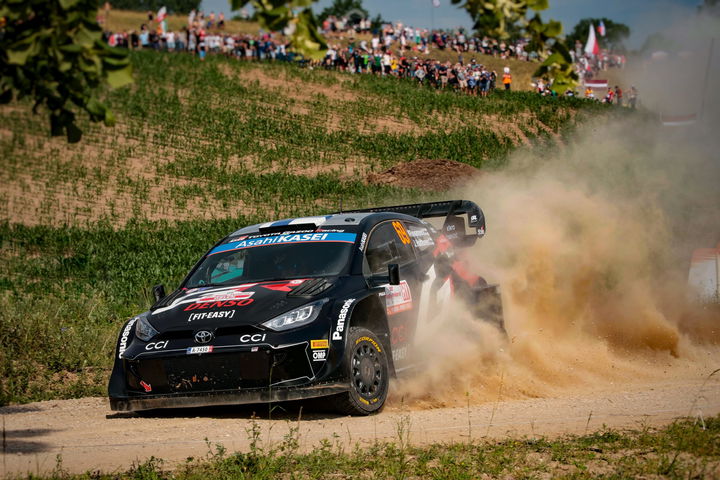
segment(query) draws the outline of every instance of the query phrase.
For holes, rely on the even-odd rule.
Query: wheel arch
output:
[[[393,360],[390,333],[386,312],[383,303],[377,294],[370,295],[362,299],[354,306],[350,320],[350,326],[366,328],[379,336],[381,341],[382,347],[386,349],[390,375],[395,377],[395,369]]]

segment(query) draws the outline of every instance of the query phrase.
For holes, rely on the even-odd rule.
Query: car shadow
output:
[[[337,418],[345,416],[335,411],[328,403],[319,400],[300,400],[284,402],[236,405],[230,405],[184,408],[174,408],[129,412],[117,412],[106,415],[106,419],[139,418],[193,418],[198,417],[212,419],[247,419],[287,421],[308,420],[320,420]]]

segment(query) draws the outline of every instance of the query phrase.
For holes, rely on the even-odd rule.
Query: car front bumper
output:
[[[185,393],[135,395],[122,397],[110,397],[110,406],[112,411],[135,411],[165,408],[180,408],[279,402],[316,398],[345,392],[349,390],[348,382],[329,382],[302,386],[284,387],[280,386],[263,388]]]

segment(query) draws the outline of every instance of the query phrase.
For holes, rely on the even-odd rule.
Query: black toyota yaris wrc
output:
[[[149,310],[127,321],[120,331],[108,390],[112,410],[131,411],[165,408],[285,401],[327,396],[341,413],[365,415],[379,410],[385,402],[391,377],[424,363],[424,352],[414,348],[416,334],[427,326],[447,298],[459,294],[481,319],[503,328],[499,289],[465,267],[461,251],[485,233],[485,218],[479,207],[471,201],[451,201],[356,210],[315,217],[290,219],[244,227],[221,240],[195,265],[178,289],[166,296],[162,286],[155,287],[156,302]],[[443,221],[439,230],[429,224],[428,217]]]

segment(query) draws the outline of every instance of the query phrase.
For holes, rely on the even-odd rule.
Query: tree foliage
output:
[[[552,88],[556,91],[561,92],[576,85],[578,77],[574,70],[569,50],[561,37],[563,25],[558,21],[551,20],[543,22],[538,12],[547,9],[549,5],[548,0],[452,0],[453,4],[459,5],[468,12],[474,22],[474,27],[479,33],[500,39],[506,40],[516,35],[531,39],[525,50],[536,51],[543,60],[535,75],[549,78],[553,80]],[[534,17],[527,19],[530,12],[535,12]]]
[[[319,31],[319,24],[310,7],[315,0],[229,0],[233,10],[239,10],[250,3],[255,9],[258,21],[263,28],[272,31],[285,31],[291,38],[292,48],[307,56],[314,58],[322,58],[327,48],[327,43]]]
[[[606,34],[604,37],[598,36],[596,31],[596,36],[601,48],[609,48],[610,50],[621,51],[625,49],[623,43],[630,35],[630,29],[627,25],[602,17],[604,18],[585,18],[580,20],[575,26],[571,33],[566,36],[566,42],[570,47],[574,46],[576,41],[580,41],[584,45],[587,39],[590,25],[592,24],[596,29],[601,21],[605,24]]]
[[[149,10],[154,12],[165,6],[169,12],[176,13],[187,13],[194,9],[198,9],[202,0],[112,0],[112,8],[124,10],[145,11]]]
[[[50,111],[50,130],[52,135],[66,135],[69,142],[79,142],[82,133],[76,122],[75,107],[85,111],[92,121],[104,121],[107,126],[115,123],[112,114],[97,96],[98,87],[104,82],[115,88],[132,82],[130,62],[125,51],[108,47],[101,39],[101,30],[96,21],[98,0],[3,0],[0,9],[0,15],[4,20],[4,25],[0,31],[0,102],[7,103],[16,98],[30,97],[34,102],[34,111],[43,105]]]
[[[347,16],[351,23],[355,24],[359,22],[361,19],[368,18],[369,12],[362,6],[362,0],[334,0],[332,4],[320,13],[319,18],[322,21],[331,16],[340,17]]]
[[[51,135],[66,135],[69,142],[78,142],[83,134],[75,118],[78,110],[86,112],[92,122],[102,121],[109,126],[115,124],[113,114],[99,99],[99,91],[103,82],[114,88],[132,83],[132,72],[127,50],[109,47],[102,39],[102,31],[96,20],[100,0],[0,0],[0,104],[28,97],[34,102],[34,112],[43,107],[49,111]],[[310,8],[314,0],[231,0],[232,9],[238,10],[249,3],[254,5],[261,27],[273,31],[285,30],[291,37],[293,48],[306,55],[314,57],[322,56],[327,45],[318,28],[317,22]]]

